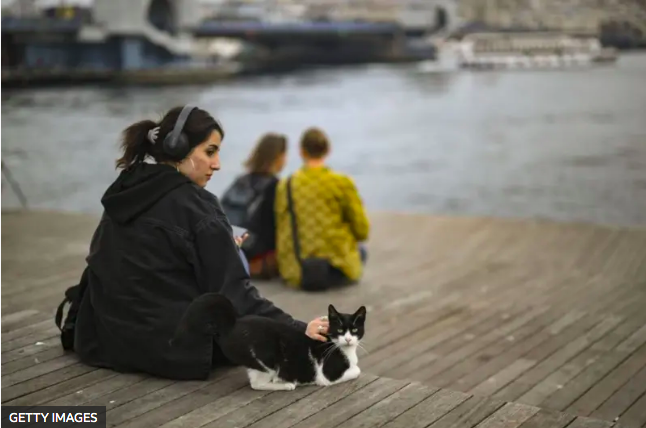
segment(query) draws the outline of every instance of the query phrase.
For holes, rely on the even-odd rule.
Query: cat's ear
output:
[[[366,306],[362,306],[354,313],[353,318],[354,323],[359,322],[364,322],[366,317]]]
[[[330,318],[339,316],[339,313],[331,303],[328,307],[328,317]]]

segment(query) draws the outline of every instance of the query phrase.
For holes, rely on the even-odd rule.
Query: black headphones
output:
[[[184,106],[179,115],[172,131],[166,135],[162,144],[162,150],[173,159],[179,161],[185,158],[189,154],[192,149],[187,135],[182,131],[192,111],[198,107],[195,106],[187,105]],[[220,134],[223,139],[224,137],[224,130],[221,123],[217,119],[213,118],[216,124],[216,128]]]
[[[182,131],[191,113],[196,107],[191,105],[186,105],[181,111],[172,131],[165,136],[163,143],[163,151],[174,159],[180,160],[187,156],[190,153],[191,149],[188,137]]]

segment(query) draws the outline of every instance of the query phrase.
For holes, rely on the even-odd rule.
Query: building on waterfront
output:
[[[378,22],[397,23],[407,28],[433,29],[446,25],[450,16],[455,22],[455,13],[457,9],[457,0],[355,0],[351,1],[343,0],[201,0],[206,16],[224,20],[259,20],[271,22],[324,21],[361,22]]]
[[[602,39],[609,37],[629,38],[646,46],[646,1],[642,0],[460,0],[458,13],[467,22],[480,22],[498,28],[522,28],[530,30],[555,30],[570,33],[597,33]]]
[[[18,15],[17,19],[11,20],[11,13],[3,16],[2,36],[3,82],[6,76],[19,76],[27,70],[36,73],[50,75],[73,72],[96,79],[110,73],[174,66],[189,62],[193,53],[192,42],[193,30],[202,22],[197,3],[191,0],[95,0],[35,1],[17,0],[11,4],[5,4],[5,10]]]
[[[115,76],[132,79],[134,75],[143,75],[147,79],[164,79],[169,72],[191,76],[201,67],[206,74],[218,76],[217,67],[224,66],[224,72],[240,69],[240,58],[230,58],[242,53],[243,61],[254,62],[248,69],[258,70],[260,63],[280,69],[301,65],[357,63],[418,59],[421,54],[425,60],[433,54],[433,49],[409,51],[402,27],[395,22],[309,22],[298,3],[279,0],[264,2],[249,0],[235,5],[247,4],[246,15],[232,12],[230,1],[209,3],[211,20],[205,20],[205,4],[194,0],[94,0],[88,20],[76,12],[66,13],[69,3],[60,2],[52,9],[42,8],[38,2],[6,5],[7,15],[3,15],[2,32],[3,82],[39,78],[66,78],[71,75],[89,79],[109,79]],[[41,12],[51,9],[55,14],[48,20]],[[229,13],[239,19],[215,19]],[[32,6],[28,12],[25,5]]]

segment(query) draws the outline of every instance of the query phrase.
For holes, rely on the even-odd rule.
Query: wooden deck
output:
[[[244,427],[382,426],[395,427],[600,427],[619,426],[637,428],[646,425],[646,229],[629,229],[573,224],[469,218],[444,218],[419,215],[373,214],[373,232],[369,246],[369,267],[361,285],[339,291],[313,295],[290,291],[276,283],[259,284],[262,293],[302,320],[325,313],[328,303],[350,312],[363,303],[369,308],[365,346],[369,352],[360,355],[361,378],[355,382],[323,389],[308,386],[289,393],[251,391],[241,368],[215,372],[207,382],[178,382],[87,367],[62,352],[52,316],[65,288],[78,280],[97,218],[81,214],[31,213],[2,213],[2,405],[106,405],[108,410],[108,426],[143,427],[173,426]]]

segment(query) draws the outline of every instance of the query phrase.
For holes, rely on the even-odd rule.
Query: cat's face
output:
[[[328,312],[328,319],[329,323],[328,336],[332,342],[340,346],[356,346],[363,337],[366,315],[366,309],[363,305],[353,314],[348,314],[340,313],[335,309],[333,305],[329,305]]]

